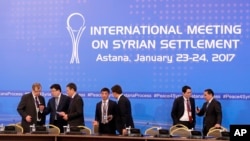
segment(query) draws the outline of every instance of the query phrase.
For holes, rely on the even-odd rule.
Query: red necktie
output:
[[[192,122],[192,117],[190,103],[188,99],[187,100],[187,111],[188,109],[189,122]]]

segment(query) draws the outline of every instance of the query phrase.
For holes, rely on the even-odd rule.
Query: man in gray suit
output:
[[[62,118],[67,121],[70,126],[74,126],[85,125],[84,120],[84,103],[82,97],[75,91],[77,91],[77,87],[76,84],[72,83],[69,83],[66,88],[67,93],[70,98],[71,98],[68,110],[65,114],[65,112],[60,112],[59,115],[64,117]]]
[[[24,133],[30,132],[30,125],[34,124],[37,125],[41,126],[45,124],[46,117],[43,111],[45,107],[45,101],[44,97],[40,95],[42,87],[40,83],[34,83],[32,86],[32,92],[23,95],[20,102],[19,103],[17,109],[18,112],[22,118],[21,123],[21,125],[24,129]]]

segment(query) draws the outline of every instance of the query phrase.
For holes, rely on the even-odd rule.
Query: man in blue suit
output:
[[[65,132],[64,131],[63,126],[65,126],[67,125],[67,121],[63,119],[63,117],[56,113],[61,112],[67,112],[69,106],[70,100],[71,99],[67,96],[61,93],[61,86],[58,84],[52,84],[50,88],[52,96],[53,96],[48,102],[47,106],[45,110],[46,115],[47,114],[50,114],[50,119],[49,123],[54,125],[58,127],[59,128],[61,133]]]
[[[114,85],[111,89],[114,97],[116,98],[118,102],[117,106],[116,123],[117,129],[119,133],[123,135],[127,134],[126,128],[130,127],[133,128],[134,128],[134,123],[132,115],[132,111],[131,104],[129,99],[123,95],[122,89],[120,85]]]
[[[102,134],[116,134],[116,128],[115,117],[117,105],[118,104],[114,101],[109,99],[110,90],[107,88],[102,88],[101,91],[101,96],[102,100],[96,104],[95,118],[94,125],[99,125],[99,133]]]

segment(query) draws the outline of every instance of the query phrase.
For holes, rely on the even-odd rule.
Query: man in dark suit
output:
[[[49,123],[54,125],[58,127],[59,128],[61,133],[65,132],[64,131],[63,126],[65,126],[67,125],[67,121],[62,118],[62,116],[60,116],[56,113],[59,112],[67,112],[69,107],[70,99],[69,97],[61,93],[61,86],[58,84],[52,84],[50,88],[52,96],[53,96],[48,102],[47,106],[45,110],[45,115],[50,114],[50,119]]]
[[[120,85],[114,85],[111,89],[114,97],[118,100],[118,104],[116,118],[116,124],[118,132],[123,135],[127,134],[126,128],[130,127],[133,128],[134,128],[134,124],[132,116],[131,104],[128,98],[123,95],[122,93],[122,89]]]
[[[85,125],[84,120],[84,113],[83,111],[84,107],[84,103],[82,97],[75,91],[77,91],[77,87],[76,84],[72,83],[69,83],[66,88],[67,93],[70,98],[71,98],[68,110],[65,114],[65,112],[60,112],[59,115],[64,117],[62,118],[67,121],[70,126],[74,126]]]
[[[206,136],[210,128],[215,127],[215,128],[219,128],[221,127],[222,117],[222,110],[220,102],[215,99],[214,97],[214,93],[212,89],[206,89],[204,92],[204,97],[206,101],[203,105],[201,109],[197,108],[196,111],[198,116],[204,116],[203,121],[203,136]]]
[[[116,112],[117,104],[116,102],[109,99],[110,90],[107,88],[102,88],[101,91],[101,95],[102,101],[98,102],[96,105],[95,117],[94,126],[99,126],[99,133],[102,134],[116,134],[116,129],[115,116]]]
[[[191,97],[192,94],[191,87],[187,86],[183,86],[182,89],[182,96],[179,97],[175,99],[173,105],[171,113],[171,116],[173,121],[173,125],[180,124],[182,124],[186,126],[190,129],[194,128],[196,123],[196,119],[195,114],[196,116],[195,109],[195,102],[194,98]]]
[[[32,92],[31,92],[27,94],[23,95],[18,105],[17,110],[19,114],[20,114],[22,118],[21,123],[22,128],[23,126],[24,132],[25,133],[30,132],[30,125],[34,124],[40,126],[44,125],[45,123],[46,117],[43,111],[45,107],[45,101],[44,97],[40,95],[42,87],[40,83],[34,83],[32,86]]]

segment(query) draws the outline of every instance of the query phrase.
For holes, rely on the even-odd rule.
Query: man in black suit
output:
[[[50,88],[52,96],[53,96],[48,102],[47,106],[45,110],[45,115],[50,114],[50,119],[49,123],[54,125],[58,127],[59,128],[61,133],[65,132],[64,131],[63,126],[65,126],[67,125],[67,121],[62,118],[62,116],[60,116],[56,113],[59,112],[67,112],[69,107],[70,99],[69,97],[61,93],[61,86],[58,84],[52,84]]]
[[[23,95],[18,105],[17,110],[19,114],[20,114],[22,118],[21,123],[22,128],[23,126],[24,132],[25,133],[30,132],[30,125],[34,124],[37,125],[41,126],[45,124],[46,117],[43,111],[45,107],[45,101],[44,97],[40,95],[42,87],[40,83],[34,83],[32,86],[32,92],[31,92],[27,94]]]
[[[171,113],[171,116],[173,121],[173,125],[180,124],[182,124],[186,126],[190,129],[194,128],[196,123],[196,119],[195,114],[196,116],[195,109],[195,102],[194,98],[191,97],[192,93],[191,87],[189,86],[183,86],[182,89],[182,96],[179,97],[175,99],[173,105]]]
[[[116,129],[115,116],[116,112],[117,104],[116,102],[109,99],[110,90],[107,88],[102,88],[101,91],[101,95],[102,101],[101,101],[96,104],[95,119],[94,123],[92,124],[95,126],[99,126],[99,133],[102,134],[116,134]]]
[[[127,134],[126,128],[130,127],[133,128],[134,128],[134,124],[132,116],[131,104],[128,98],[123,95],[122,93],[122,89],[120,85],[114,85],[111,89],[114,97],[118,100],[118,104],[116,118],[116,124],[118,132],[123,135]]]
[[[203,136],[206,136],[210,128],[215,127],[215,128],[219,128],[221,127],[222,117],[222,110],[220,102],[215,99],[214,97],[214,93],[212,89],[206,89],[204,92],[204,97],[206,101],[203,105],[201,109],[197,108],[196,111],[198,116],[204,116],[203,121]]]
[[[76,84],[72,83],[69,83],[66,88],[67,93],[70,98],[70,102],[68,110],[65,114],[65,112],[60,112],[59,115],[64,117],[62,118],[67,121],[70,126],[74,126],[85,125],[84,120],[84,103],[82,97],[75,91],[77,91],[77,87]]]

